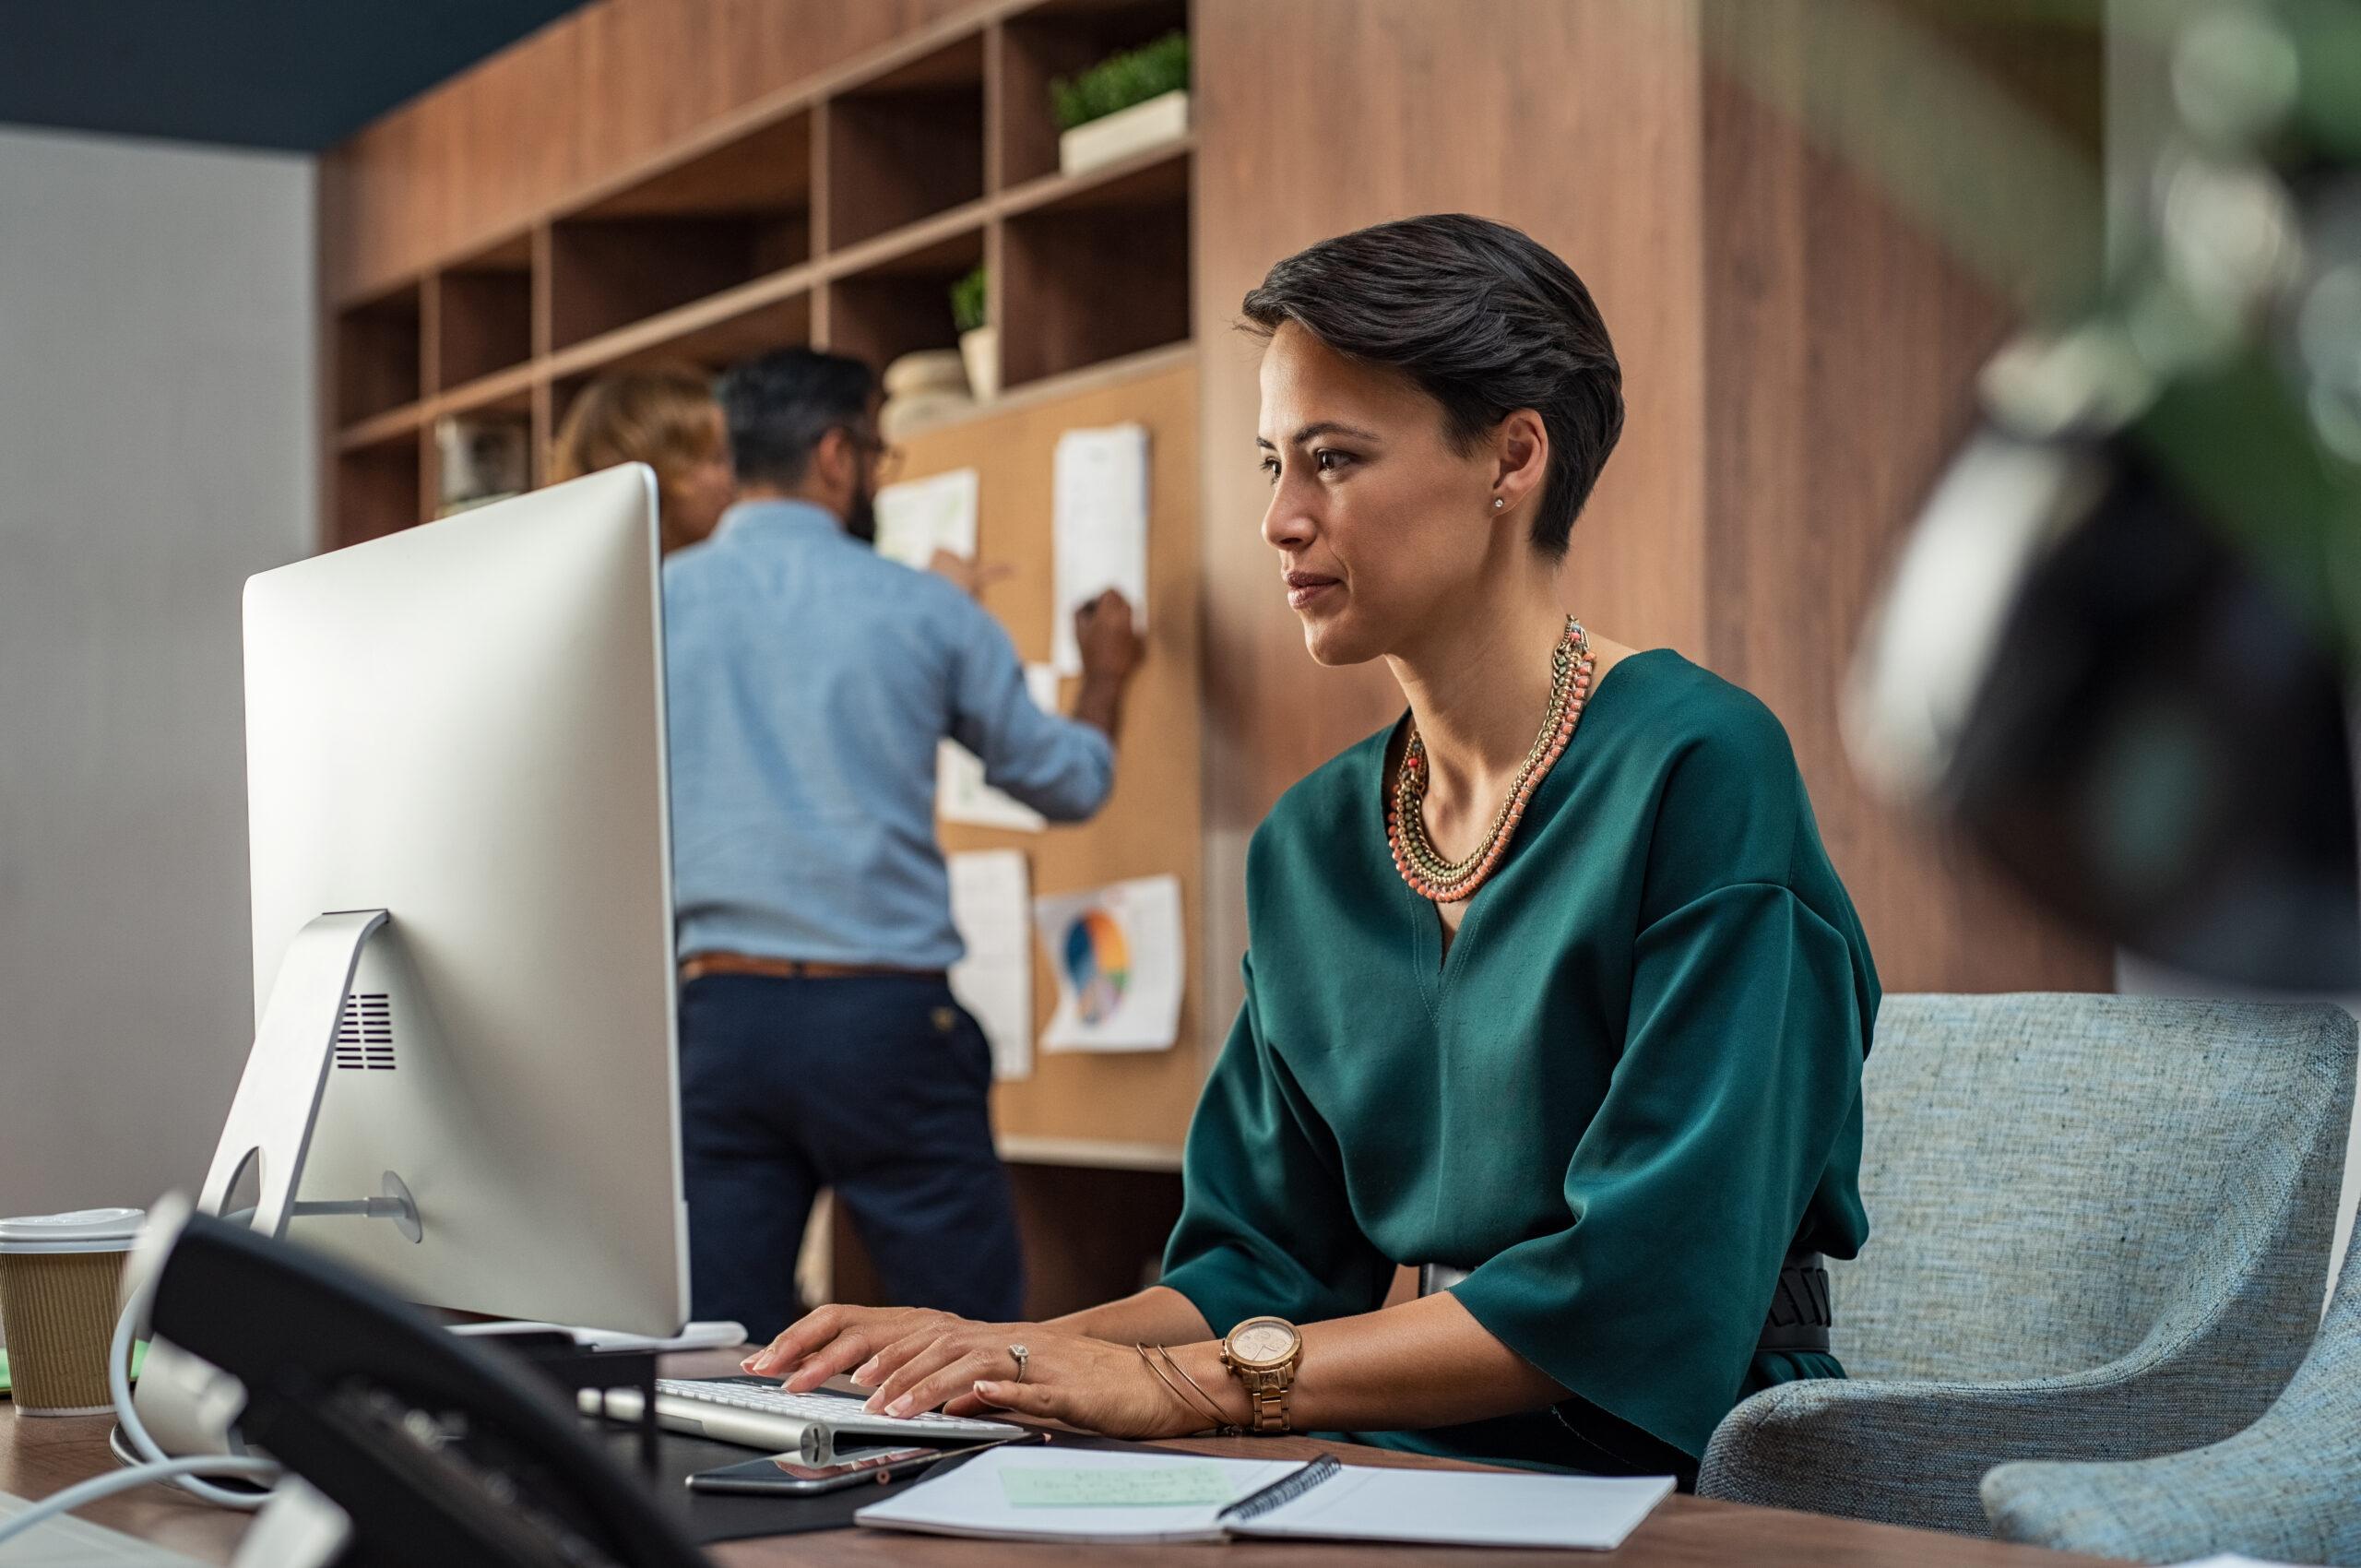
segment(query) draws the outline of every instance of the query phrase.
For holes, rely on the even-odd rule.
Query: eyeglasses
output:
[[[884,440],[874,432],[849,425],[840,426],[855,448],[869,460],[875,481],[881,485],[893,483],[901,470],[905,457],[903,449]]]

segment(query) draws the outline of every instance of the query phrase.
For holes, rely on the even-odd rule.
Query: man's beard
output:
[[[876,521],[873,493],[870,485],[863,483],[858,489],[849,505],[845,522],[846,530],[852,537],[873,547],[876,535]]]

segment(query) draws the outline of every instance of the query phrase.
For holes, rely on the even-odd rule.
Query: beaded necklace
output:
[[[1423,802],[1430,781],[1430,766],[1414,722],[1386,812],[1386,828],[1394,863],[1410,889],[1435,903],[1455,903],[1468,898],[1489,878],[1509,846],[1531,796],[1565,749],[1589,695],[1595,661],[1586,632],[1578,620],[1569,616],[1566,632],[1553,651],[1551,695],[1541,728],[1485,838],[1470,855],[1456,862],[1446,861],[1430,840],[1423,820]]]

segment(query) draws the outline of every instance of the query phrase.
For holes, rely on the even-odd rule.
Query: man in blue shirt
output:
[[[793,1269],[818,1188],[832,1188],[876,1264],[891,1299],[994,1322],[1022,1317],[1022,1273],[1013,1204],[989,1127],[990,1057],[981,1030],[948,990],[945,971],[961,955],[933,821],[936,744],[948,736],[979,756],[991,782],[1055,821],[1088,818],[1110,793],[1121,700],[1141,652],[1130,606],[1110,592],[1076,619],[1085,671],[1072,719],[1036,707],[1006,631],[954,583],[874,554],[872,499],[886,447],[876,432],[877,379],[860,361],[795,349],[734,369],[720,388],[742,497],[707,541],[674,553],[664,567],[684,1158],[695,1317],[738,1320],[759,1344],[798,1315]]]

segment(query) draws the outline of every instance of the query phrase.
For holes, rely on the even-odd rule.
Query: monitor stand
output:
[[[290,944],[258,1023],[256,1036],[198,1200],[200,1211],[219,1218],[251,1164],[258,1191],[250,1226],[273,1239],[283,1239],[290,1219],[297,1216],[348,1215],[390,1221],[413,1243],[423,1238],[420,1211],[398,1173],[386,1171],[378,1195],[301,1203],[295,1199],[324,1093],[336,1040],[362,950],[390,918],[387,910],[381,909],[326,912],[308,921]]]
[[[336,1039],[363,949],[390,921],[387,909],[324,912],[305,924],[290,944],[258,1023],[256,1035],[199,1198],[198,1209],[280,1240],[295,1217],[343,1215],[389,1221],[412,1243],[423,1239],[422,1218],[408,1186],[397,1172],[385,1171],[380,1195],[308,1202],[295,1199],[334,1058]],[[233,1428],[245,1398],[238,1380],[160,1336],[153,1338],[132,1403],[143,1427],[162,1452],[177,1455],[239,1452]],[[545,1348],[543,1374],[575,1386],[644,1385],[651,1411],[654,1356],[661,1350],[737,1343],[743,1331],[697,1335],[695,1324],[670,1342],[592,1334],[544,1324],[486,1324],[476,1332],[506,1333],[540,1328],[575,1341]],[[223,1214],[251,1167],[258,1190],[251,1212]],[[653,1421],[642,1432],[643,1456],[652,1454]]]
[[[197,1205],[205,1214],[245,1221],[262,1234],[283,1240],[290,1219],[300,1215],[350,1215],[391,1222],[413,1243],[422,1239],[421,1217],[407,1185],[396,1172],[386,1172],[379,1196],[299,1203],[296,1196],[331,1066],[336,1038],[363,948],[390,920],[386,909],[325,912],[307,922],[291,942],[260,1017],[255,1039]],[[134,1395],[134,1407],[151,1440],[167,1455],[236,1453],[233,1427],[245,1393],[234,1378],[160,1337],[155,1337]],[[241,1216],[223,1214],[250,1168],[258,1192],[253,1210]]]

